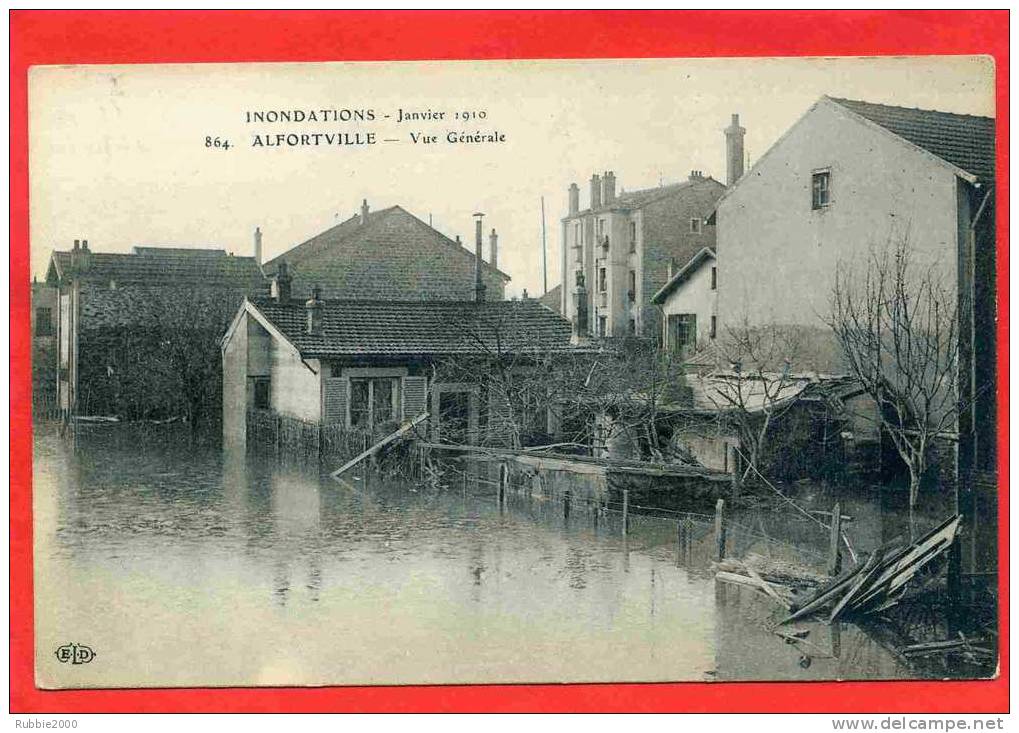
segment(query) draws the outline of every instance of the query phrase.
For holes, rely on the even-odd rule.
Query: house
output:
[[[695,254],[685,265],[674,272],[670,264],[667,283],[650,299],[652,303],[662,309],[662,327],[661,342],[665,349],[691,357],[700,346],[709,345],[717,336],[717,279],[716,252],[712,247],[705,247]]]
[[[721,182],[694,169],[685,181],[647,189],[616,193],[616,176],[612,171],[591,176],[589,206],[581,211],[579,189],[576,183],[570,185],[568,193],[568,213],[562,220],[562,311],[567,318],[574,321],[578,314],[578,294],[585,298],[588,328],[592,335],[603,337],[634,335],[655,337],[660,333],[659,312],[650,299],[667,283],[669,263],[687,263],[698,251],[715,246],[715,226],[705,221],[726,188]],[[743,129],[737,115],[733,115],[731,126],[726,130],[728,174],[733,181],[743,173]]]
[[[957,295],[962,313],[958,394],[962,404],[972,405],[959,419],[959,468],[995,469],[996,418],[996,364],[995,119],[900,107],[824,96],[817,101],[719,200],[716,211],[719,290],[718,316],[723,324],[744,319],[751,324],[774,323],[802,330],[816,340],[815,364],[803,365],[824,371],[840,371],[838,355],[823,320],[828,313],[837,264],[860,262],[876,246],[907,240],[918,264],[936,266]]]
[[[184,417],[195,420],[212,409],[218,417],[218,340],[244,296],[261,294],[267,285],[255,258],[235,256],[223,250],[138,246],[130,253],[92,252],[86,240],[75,240],[72,250],[52,253],[45,282],[54,290],[57,307],[55,370],[58,406],[64,418],[86,415],[118,416],[125,419]]]
[[[283,262],[288,263],[295,297],[309,298],[313,287],[319,286],[325,299],[411,300],[473,300],[475,296],[475,259],[481,257],[480,245],[473,254],[457,240],[452,240],[398,205],[372,212],[365,200],[359,213],[266,262],[263,269],[268,276],[274,276]],[[498,270],[498,237],[494,228],[489,235],[489,258],[480,270],[487,300],[502,300],[509,276]],[[475,224],[480,228],[479,214]]]
[[[758,431],[766,417],[772,422],[758,467],[772,479],[794,480],[806,477],[833,478],[847,471],[856,472],[862,463],[872,470],[878,466],[882,446],[874,413],[875,405],[856,381],[846,376],[799,373],[740,372],[717,370],[709,373],[687,375],[688,398],[683,405],[672,405],[665,409],[673,443],[681,453],[705,467],[730,473],[743,473],[751,449],[743,443],[744,430]]]
[[[31,290],[32,379],[33,413],[50,413],[55,409],[56,384],[57,291],[53,288],[33,279]]]
[[[493,372],[508,369],[526,372],[531,359],[546,360],[549,354],[572,353],[570,323],[535,300],[489,301],[327,300],[316,288],[308,300],[293,297],[285,267],[272,297],[245,299],[222,341],[224,443],[235,448],[247,445],[251,419],[265,413],[291,424],[319,426],[377,436],[424,412],[431,412],[431,439],[450,443],[501,442],[499,412],[505,409],[505,399],[521,399],[525,395],[496,393]],[[554,415],[540,395],[527,404],[537,433],[554,433]]]

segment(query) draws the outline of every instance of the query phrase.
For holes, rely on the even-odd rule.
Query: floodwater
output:
[[[837,679],[915,676],[877,641],[852,625],[813,627],[806,646],[787,644],[765,628],[777,609],[768,598],[740,588],[717,586],[705,565],[679,553],[667,520],[635,521],[626,539],[617,524],[593,513],[514,494],[502,509],[489,487],[437,489],[357,480],[350,486],[268,460],[194,448],[161,437],[124,439],[124,428],[96,428],[81,437],[76,452],[48,426],[37,427],[34,471],[37,682],[42,687],[382,684],[494,682],[687,681],[746,679]],[[89,646],[96,657],[85,665],[59,662],[55,650],[69,643]]]

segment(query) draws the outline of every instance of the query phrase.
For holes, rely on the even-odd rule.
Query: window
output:
[[[717,290],[717,267],[712,266],[711,271],[711,290]]]
[[[387,422],[397,419],[398,391],[395,378],[387,377],[375,378],[350,378],[350,423],[352,427],[372,428]]]
[[[598,323],[598,335],[602,337],[607,337],[607,316],[599,316]]]
[[[696,346],[696,314],[675,314],[668,316],[668,348],[675,353],[691,353]]]
[[[710,338],[715,340],[717,333],[717,316],[713,315],[710,318]]]
[[[575,225],[575,230],[574,245],[580,247],[583,243],[582,228],[582,224],[578,222]]]
[[[604,267],[599,269],[599,279],[598,283],[599,287],[599,292],[607,292],[607,271]]]
[[[266,378],[257,378],[253,380],[253,405],[255,409],[267,410],[271,408],[271,402],[270,379]]]
[[[630,270],[628,274],[628,298],[629,302],[635,302],[636,296],[636,274],[635,270]]]
[[[52,312],[51,308],[36,308],[35,336],[49,336],[53,335],[52,318]]]
[[[628,324],[629,332],[632,336],[636,334],[636,322],[634,318],[630,318]]]
[[[600,237],[604,236],[604,231],[605,219],[598,219],[598,236]]]
[[[817,210],[827,207],[831,203],[830,192],[830,170],[816,171],[812,175],[812,209]]]
[[[636,252],[636,222],[630,222],[630,233],[629,252],[632,253]]]
[[[694,217],[690,219],[690,231],[694,233],[701,233],[702,220],[698,217]]]

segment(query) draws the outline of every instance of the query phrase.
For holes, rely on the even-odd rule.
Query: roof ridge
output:
[[[266,262],[263,267],[269,267],[286,257],[288,264],[295,264],[294,257],[297,250],[313,243],[317,244],[319,240],[325,237],[330,233],[361,217],[359,213],[355,214],[299,243],[289,249]],[[338,240],[331,241],[327,244],[336,244],[347,240],[348,238],[383,219],[395,209],[400,209],[400,205],[393,205],[378,210],[369,212],[369,220],[365,225],[351,229],[347,234],[341,236]],[[314,253],[299,253],[299,256],[304,257],[314,254]]]
[[[429,231],[439,235],[442,241],[472,259],[476,259],[476,254],[472,252],[461,243],[452,239],[447,235],[428,224],[411,212],[397,205],[393,208],[398,208],[406,214],[418,225],[425,228]],[[504,277],[508,280],[512,279],[508,274],[481,258],[482,264],[487,268]]]
[[[982,115],[978,115],[917,107],[910,107],[899,105],[892,105],[880,102],[870,102],[872,101],[829,96],[825,95],[833,101],[840,104],[844,102],[874,106],[889,109],[902,110],[914,112],[919,112],[980,120],[996,121],[996,117]]]

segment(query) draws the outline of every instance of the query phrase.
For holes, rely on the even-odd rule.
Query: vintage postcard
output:
[[[989,56],[651,59],[33,66],[28,75],[32,328],[35,675],[41,689],[514,683],[984,679],[998,673],[997,366],[995,71]]]

